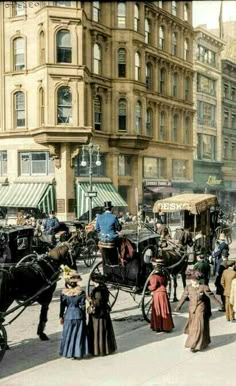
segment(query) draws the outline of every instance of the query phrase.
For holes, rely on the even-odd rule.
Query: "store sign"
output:
[[[222,182],[222,180],[216,178],[216,176],[209,176],[208,179],[207,184],[211,186],[220,185]]]
[[[146,186],[172,186],[172,183],[169,181],[152,180],[151,180],[144,180],[145,187]]]

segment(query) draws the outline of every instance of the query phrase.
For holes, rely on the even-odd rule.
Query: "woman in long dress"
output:
[[[116,351],[117,347],[116,343],[115,336],[110,315],[109,296],[109,292],[106,286],[101,279],[92,274],[91,279],[94,284],[94,288],[89,299],[90,305],[88,310],[89,316],[88,326],[89,348],[89,353],[95,356],[103,355],[107,355],[112,353]]]
[[[170,332],[174,327],[173,319],[172,318],[171,309],[168,297],[166,288],[167,284],[167,280],[165,276],[161,270],[161,263],[156,265],[156,273],[150,276],[150,281],[149,290],[152,291],[152,295],[153,297],[152,301],[151,322],[150,326],[152,330],[159,332],[163,331],[166,332]]]
[[[82,358],[88,354],[87,328],[86,325],[86,312],[85,307],[86,295],[79,285],[80,275],[75,271],[71,270],[66,281],[66,287],[62,292],[60,306],[60,322],[63,326],[63,329],[60,347],[59,355],[69,358],[77,359]]]
[[[185,345],[186,348],[190,348],[192,352],[196,352],[204,349],[208,346],[211,341],[210,336],[209,320],[211,316],[211,307],[210,300],[212,300],[216,303],[222,307],[222,303],[216,298],[210,289],[208,285],[198,283],[202,279],[202,275],[197,271],[193,271],[187,275],[191,277],[191,284],[187,285],[182,296],[175,309],[176,313],[179,311],[186,300],[189,299],[189,317],[186,325],[184,331],[184,333],[188,335]]]

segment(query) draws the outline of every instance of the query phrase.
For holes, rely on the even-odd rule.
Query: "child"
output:
[[[79,285],[81,278],[77,271],[71,270],[66,277],[66,283],[67,287],[62,291],[60,307],[60,322],[63,326],[62,338],[60,346],[59,355],[66,357],[75,359],[82,358],[88,354],[88,345],[86,331],[86,318],[85,305],[86,295]]]
[[[89,343],[89,353],[95,356],[103,355],[107,355],[112,353],[116,351],[117,347],[115,337],[111,320],[110,315],[109,296],[109,292],[102,280],[102,278],[99,278],[96,274],[92,274],[91,279],[94,284],[94,288],[89,299],[90,305],[88,309],[89,317],[88,327]]]
[[[171,313],[171,309],[166,289],[167,280],[162,270],[163,263],[160,259],[156,259],[152,262],[155,264],[156,272],[155,274],[151,275],[150,280],[149,290],[152,291],[152,297],[153,295],[152,304],[151,319],[151,323],[150,327],[155,331],[160,332],[162,331],[167,332],[171,332],[174,327],[174,325]]]

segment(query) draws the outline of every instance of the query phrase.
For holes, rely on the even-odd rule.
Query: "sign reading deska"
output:
[[[189,204],[187,203],[170,203],[166,202],[168,203],[160,203],[158,204],[159,208],[163,211],[175,211],[188,210],[189,208]]]
[[[216,178],[216,176],[209,176],[208,179],[207,184],[212,186],[215,185],[220,185],[222,181],[222,180]]]

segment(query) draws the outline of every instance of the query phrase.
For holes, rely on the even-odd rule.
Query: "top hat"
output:
[[[105,209],[109,209],[113,208],[112,203],[111,201],[108,201],[104,202],[104,207]]]

